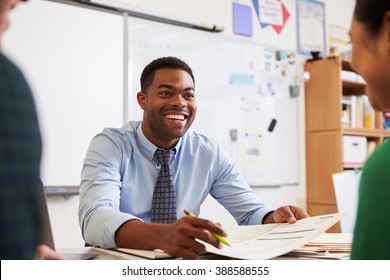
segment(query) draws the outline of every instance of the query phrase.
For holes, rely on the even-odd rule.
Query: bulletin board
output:
[[[192,129],[214,139],[224,147],[236,163],[243,176],[251,186],[266,186],[296,184],[298,180],[298,100],[290,95],[290,86],[293,82],[297,70],[294,53],[288,51],[274,49],[245,41],[232,39],[220,34],[210,33],[128,17],[129,85],[128,94],[129,106],[127,120],[142,120],[142,112],[136,100],[136,93],[140,91],[139,78],[143,68],[153,59],[163,56],[175,56],[187,62],[193,70],[195,77],[195,90],[198,109]]]

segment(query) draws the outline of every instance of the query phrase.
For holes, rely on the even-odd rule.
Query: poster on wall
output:
[[[253,35],[252,12],[251,7],[249,6],[234,2],[233,5],[233,31],[235,34],[242,35],[250,37]]]
[[[333,25],[335,24],[330,24],[329,27],[329,43],[330,55],[339,55],[345,58],[350,58],[351,56],[351,47],[350,42],[349,29],[343,26]]]
[[[279,35],[285,26],[290,14],[286,7],[281,0],[252,0],[255,10],[261,26],[263,28],[270,26],[275,30]]]
[[[312,52],[318,52],[320,56],[324,57],[326,54],[326,47],[325,24],[325,8],[324,3],[312,0],[297,0],[297,19],[298,53],[304,55],[310,56]]]

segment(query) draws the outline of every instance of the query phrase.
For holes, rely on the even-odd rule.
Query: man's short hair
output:
[[[141,85],[141,91],[145,93],[148,88],[153,82],[156,70],[163,69],[175,69],[182,70],[188,73],[191,77],[195,85],[194,75],[191,68],[185,62],[178,58],[174,57],[162,57],[157,59],[156,59],[149,63],[144,69],[141,75],[140,81]]]

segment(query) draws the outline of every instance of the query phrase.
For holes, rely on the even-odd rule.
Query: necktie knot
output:
[[[157,149],[155,152],[154,156],[157,161],[162,165],[168,164],[168,166],[171,162],[175,154],[175,149],[167,150]]]

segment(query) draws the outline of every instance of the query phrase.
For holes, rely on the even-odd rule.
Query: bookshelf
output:
[[[363,124],[353,127],[342,122],[343,114],[342,97],[360,97],[365,95],[365,82],[361,80],[344,79],[343,70],[347,70],[354,74],[349,62],[338,58],[330,58],[325,60],[308,61],[305,65],[306,70],[310,73],[310,79],[305,86],[306,140],[306,160],[307,208],[310,215],[319,215],[337,212],[337,207],[331,174],[344,171],[343,164],[343,136],[350,136],[366,137],[368,143],[367,147],[378,147],[385,139],[390,137],[390,130],[383,129],[383,113],[374,111],[372,128],[365,128]],[[331,228],[328,232],[341,232],[338,224]]]

